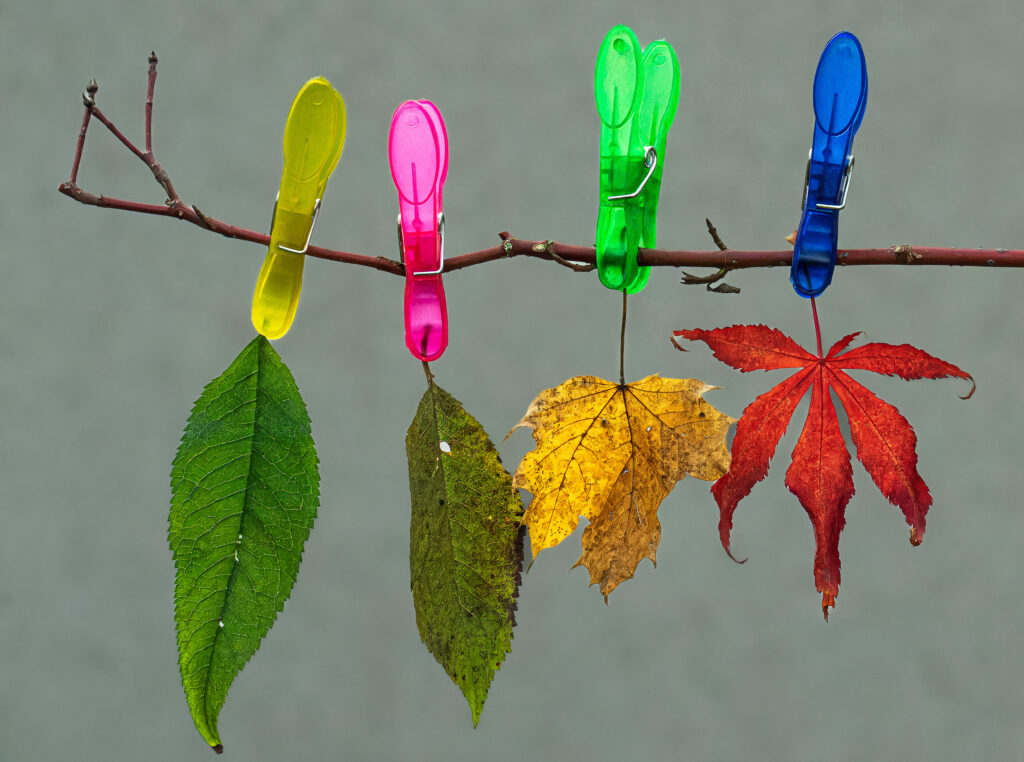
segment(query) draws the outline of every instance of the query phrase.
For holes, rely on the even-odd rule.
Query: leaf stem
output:
[[[823,359],[823,352],[820,327],[817,308],[816,307],[816,301],[814,297],[810,298],[817,345],[817,355],[819,359]]]
[[[434,375],[431,370],[428,361],[422,361],[422,365],[426,378],[428,382],[428,386],[434,382]]]
[[[621,330],[620,335],[620,351],[619,355],[620,381],[620,386],[625,385],[624,376],[624,351],[626,330],[627,308],[627,292],[623,289]]]

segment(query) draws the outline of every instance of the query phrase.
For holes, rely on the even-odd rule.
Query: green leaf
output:
[[[296,577],[304,543],[315,519],[319,498],[317,461],[308,415],[292,375],[268,341],[260,335],[245,348],[223,374],[208,385],[194,407],[172,466],[169,541],[176,565],[175,610],[182,683],[197,730],[218,753],[222,750],[216,720],[233,679],[255,652],[288,597]]]
[[[410,560],[412,589],[419,632],[424,643],[462,691],[470,705],[474,726],[478,723],[492,677],[510,649],[522,559],[521,500],[485,431],[458,401],[431,381],[420,403],[406,439],[412,501]]]

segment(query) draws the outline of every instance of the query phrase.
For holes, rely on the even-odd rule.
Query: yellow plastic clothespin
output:
[[[296,95],[288,115],[283,138],[284,165],[280,187],[274,209],[269,248],[258,278],[252,303],[252,321],[256,331],[270,339],[276,339],[285,335],[293,322],[300,296],[305,255],[327,182],[342,153],[346,132],[346,108],[341,96],[322,76],[309,80]]]

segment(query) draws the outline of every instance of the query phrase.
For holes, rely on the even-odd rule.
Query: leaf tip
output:
[[[825,621],[829,622],[829,609],[834,608],[835,604],[834,595],[830,592],[824,592],[822,600],[822,611]]]
[[[218,755],[223,754],[224,750],[223,744],[218,743],[218,744],[211,746],[212,750]]]
[[[919,546],[923,542],[923,538],[924,530],[917,527],[911,527],[910,534],[910,544],[915,547]]]
[[[699,382],[703,384],[701,388],[697,393],[702,399],[707,392],[723,389],[722,387],[709,384],[705,382]],[[736,419],[728,419],[733,421]],[[729,418],[727,415],[725,418]]]
[[[725,551],[730,559],[735,563],[741,565],[746,563],[749,559],[749,557],[745,557],[741,560],[736,558],[733,554],[729,546],[724,546]]]
[[[731,560],[738,564],[745,564],[749,558],[747,556],[741,560],[737,559],[733,554],[731,550],[731,520],[728,525],[724,521],[720,521],[719,530],[721,544],[726,553]],[[713,485],[712,491],[715,490]]]
[[[972,386],[969,392],[965,395],[960,397],[960,399],[965,400],[970,399],[976,391],[976,382],[970,374],[967,374],[965,379],[971,382]]]

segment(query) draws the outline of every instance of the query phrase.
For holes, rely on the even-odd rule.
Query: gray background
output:
[[[702,219],[709,215],[732,248],[778,248],[795,225],[811,128],[810,84],[826,38],[844,28],[858,33],[866,52],[872,91],[857,145],[857,171],[841,227],[841,245],[1024,246],[1024,145],[1021,141],[1024,5],[1014,0],[707,2],[263,2],[152,3],[109,1],[9,2],[0,5],[0,231],[0,390],[3,402],[0,468],[0,758],[7,760],[209,759],[210,753],[192,727],[178,678],[172,612],[173,566],[165,539],[171,463],[190,405],[253,336],[248,309],[263,250],[171,221],[79,206],[55,192],[69,170],[87,80],[100,80],[99,105],[140,141],[147,56],[160,54],[154,135],[157,154],[187,201],[228,222],[265,230],[281,169],[280,139],[288,103],[307,77],[326,75],[347,99],[349,136],[314,238],[322,245],[394,257],[396,203],[385,151],[391,112],[405,98],[430,97],[443,110],[452,146],[446,206],[450,254],[490,246],[499,231],[587,244],[595,233],[598,124],[592,101],[593,58],[608,27],[629,22],[643,41],[665,36],[679,53],[684,86],[666,163],[659,239],[665,247],[710,248]],[[308,403],[321,461],[322,508],[286,611],[231,691],[219,727],[234,759],[466,760],[639,759],[735,760],[1018,759],[1024,752],[1024,664],[1019,647],[1021,571],[1019,298],[1024,272],[866,267],[841,271],[820,306],[826,342],[860,329],[870,340],[913,343],[974,373],[979,393],[964,403],[962,383],[868,380],[917,427],[921,470],[936,497],[923,546],[911,549],[902,515],[883,500],[859,464],[842,547],[843,585],[831,623],[823,623],[813,582],[810,522],[781,481],[799,424],[781,445],[774,470],[737,511],[734,549],[751,561],[738,567],[720,550],[708,484],[686,479],[663,504],[658,569],[646,563],[605,604],[575,562],[579,535],[540,556],[522,586],[516,637],[475,731],[463,698],[418,640],[408,582],[408,493],[403,439],[425,382],[402,340],[401,279],[365,269],[310,260],[297,324],[277,345]],[[500,443],[536,393],[576,374],[616,374],[619,295],[550,263],[513,259],[448,276],[451,345],[434,371],[490,432],[511,470],[533,441],[523,431]],[[761,321],[813,343],[808,304],[793,295],[784,270],[749,271],[730,278],[743,295],[724,297],[678,286],[678,272],[662,268],[631,305],[626,374],[698,377],[722,387],[710,400],[733,416],[784,374],[740,376],[699,347],[683,356],[667,343],[671,329]],[[145,169],[94,123],[80,180],[91,191],[159,203],[164,197]]]

